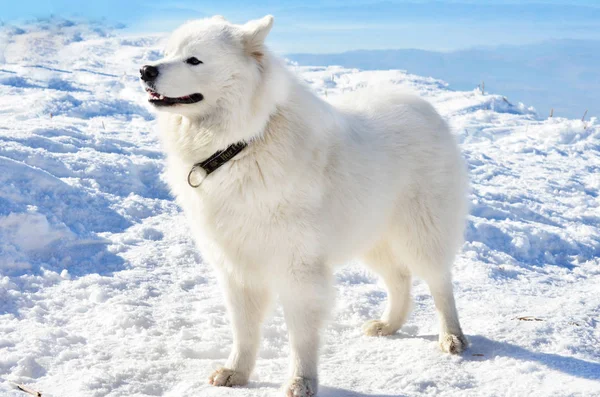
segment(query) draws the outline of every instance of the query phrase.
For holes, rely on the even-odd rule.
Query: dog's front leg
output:
[[[332,302],[333,292],[331,281],[331,276],[326,269],[319,269],[316,273],[306,274],[305,272],[300,276],[293,274],[289,276],[289,280],[282,284],[283,288],[279,293],[282,303],[289,336],[291,352],[290,379],[283,389],[284,397],[311,397],[316,395],[318,387],[318,354],[320,338],[319,334]]]
[[[216,386],[233,386],[246,384],[254,367],[257,353],[259,347],[261,326],[270,300],[270,290],[262,285],[252,285],[247,282],[243,284],[229,275],[224,278],[223,284],[228,310],[233,328],[233,343],[232,350],[224,367],[217,370],[210,376],[209,383]]]

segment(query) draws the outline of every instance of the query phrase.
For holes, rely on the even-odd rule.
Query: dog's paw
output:
[[[455,354],[460,354],[468,347],[468,343],[463,334],[459,335],[447,334],[445,335],[440,335],[439,344],[442,351],[446,353]]]
[[[283,397],[312,397],[316,395],[318,387],[318,382],[314,379],[310,379],[299,377],[295,377],[290,380],[287,385],[284,386],[283,391]]]
[[[226,368],[219,368],[209,377],[208,381],[210,385],[217,386],[224,386],[228,387],[244,385],[248,383],[248,376],[239,372]]]
[[[370,320],[363,324],[362,329],[365,335],[370,336],[386,336],[394,334],[398,330],[391,327],[388,323],[381,320]]]

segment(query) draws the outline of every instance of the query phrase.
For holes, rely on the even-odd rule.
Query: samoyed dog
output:
[[[282,388],[284,397],[309,397],[317,394],[319,337],[333,299],[333,266],[358,257],[384,279],[388,294],[388,304],[380,319],[368,321],[362,329],[369,336],[393,335],[405,323],[411,304],[411,278],[414,274],[428,282],[440,320],[439,346],[443,352],[458,354],[468,346],[457,317],[450,268],[462,240],[467,208],[468,179],[459,150],[445,122],[430,104],[416,97],[396,92],[366,91],[343,96],[335,106],[318,97],[300,82],[286,66],[263,45],[273,23],[272,15],[237,26],[220,16],[186,23],[174,32],[167,43],[163,59],[141,68],[141,79],[150,103],[156,108],[166,159],[166,177],[188,220],[192,232],[204,259],[213,265],[219,275],[233,327],[234,343],[226,365],[209,376],[209,383],[216,386],[246,385],[255,364],[262,323],[272,298],[277,297],[283,305],[291,349],[289,378]]]

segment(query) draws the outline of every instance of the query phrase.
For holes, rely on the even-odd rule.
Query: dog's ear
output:
[[[272,15],[268,15],[258,20],[253,20],[248,22],[242,26],[243,30],[243,39],[245,47],[249,54],[256,58],[260,61],[263,55],[263,48],[264,42],[273,25],[274,18]]]

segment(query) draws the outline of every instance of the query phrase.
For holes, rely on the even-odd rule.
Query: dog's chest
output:
[[[245,183],[220,186],[216,183],[194,190],[188,186],[184,194],[179,197],[189,220],[198,232],[196,236],[203,249],[217,249],[228,260],[246,268],[255,266],[272,267],[289,261],[291,256],[305,255],[297,252],[299,247],[305,246],[306,239],[314,240],[316,231],[306,227],[315,223],[308,220],[312,213],[310,201],[286,184],[279,184],[266,188],[263,182],[252,180]]]

